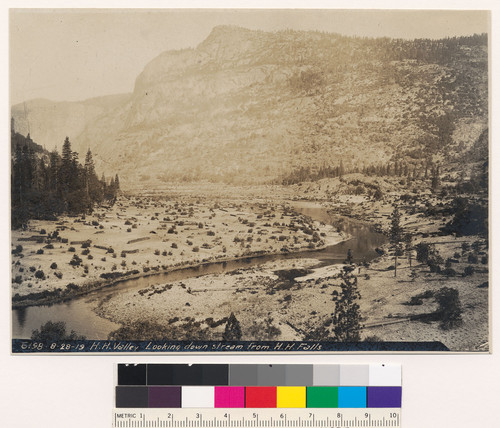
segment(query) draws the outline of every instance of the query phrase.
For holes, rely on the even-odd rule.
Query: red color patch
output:
[[[245,390],[246,399],[245,400],[245,408],[277,408],[277,387],[246,387]]]

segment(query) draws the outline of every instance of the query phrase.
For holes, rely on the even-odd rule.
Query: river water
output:
[[[323,206],[308,202],[292,202],[295,210],[318,221],[340,227],[342,231],[353,237],[349,240],[330,246],[323,250],[299,253],[272,255],[225,262],[216,262],[197,267],[187,268],[168,273],[162,273],[139,278],[121,281],[112,286],[97,290],[85,296],[65,302],[48,305],[29,307],[13,310],[12,319],[12,326],[13,338],[30,338],[33,331],[48,321],[62,321],[66,323],[67,331],[73,330],[88,339],[105,340],[110,332],[118,329],[120,325],[100,317],[91,309],[102,299],[109,299],[125,290],[134,289],[140,289],[155,285],[178,281],[189,278],[210,274],[222,273],[259,265],[267,262],[281,259],[302,258],[314,258],[319,260],[322,266],[341,263],[345,260],[347,252],[351,250],[355,262],[369,261],[378,255],[374,249],[386,242],[386,237],[375,231],[367,224],[344,217],[331,216]]]

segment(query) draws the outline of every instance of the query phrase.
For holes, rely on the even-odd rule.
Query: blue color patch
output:
[[[366,387],[338,387],[338,408],[366,408],[367,402],[367,391]]]

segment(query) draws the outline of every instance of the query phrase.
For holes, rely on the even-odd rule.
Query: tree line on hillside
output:
[[[376,176],[380,177],[389,176],[406,177],[412,179],[431,179],[433,188],[438,186],[440,171],[440,166],[428,161],[415,164],[411,164],[403,161],[399,161],[366,165],[361,168],[357,166],[349,167],[344,167],[341,160],[339,165],[334,167],[325,165],[318,168],[305,167],[301,167],[291,172],[280,180],[281,184],[288,185],[300,183],[306,181],[317,181],[326,178],[332,178],[341,177],[345,174],[361,173],[366,176]]]
[[[414,39],[410,40],[384,37],[365,37],[347,36],[325,32],[310,32],[306,34],[313,34],[316,50],[333,52],[332,56],[340,67],[346,64],[346,59],[355,60],[365,60],[368,54],[372,54],[381,61],[396,61],[409,60],[449,64],[451,62],[464,55],[464,50],[479,47],[487,47],[488,37],[486,33],[438,39]],[[300,46],[304,44],[303,33],[292,30],[285,30],[277,33],[276,45],[280,46],[283,56],[290,52],[283,48],[283,42],[293,41],[295,34],[297,38],[296,42],[302,49],[293,46],[293,51],[302,61],[306,61],[313,53]]]
[[[118,174],[109,181],[103,176],[100,180],[97,176],[91,150],[87,152],[83,166],[78,160],[78,153],[73,151],[68,136],[64,142],[61,154],[55,149],[51,153],[41,150],[37,150],[37,145],[31,139],[29,135],[25,137],[13,131],[11,135],[12,143],[15,147],[12,158],[11,175],[11,224],[14,229],[20,227],[30,219],[55,220],[56,216],[65,213],[72,215],[92,212],[94,206],[105,202],[113,205],[120,187]]]

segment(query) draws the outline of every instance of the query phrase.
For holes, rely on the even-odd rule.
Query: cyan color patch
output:
[[[367,404],[367,391],[366,387],[338,387],[338,408],[366,408]]]

